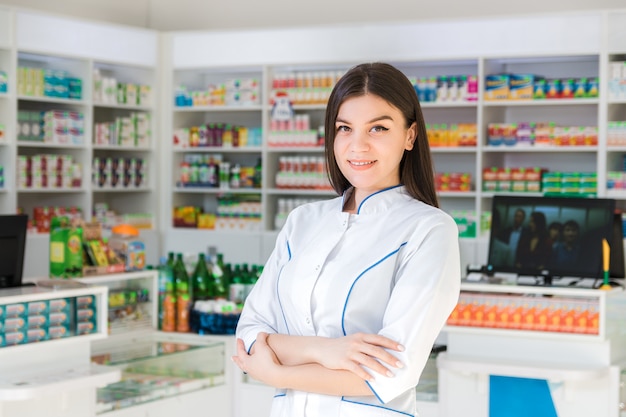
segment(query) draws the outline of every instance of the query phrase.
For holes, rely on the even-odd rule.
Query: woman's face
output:
[[[416,132],[415,123],[407,129],[405,118],[398,109],[376,95],[367,94],[362,96],[347,99],[340,106],[335,125],[334,153],[338,166],[343,174],[355,189],[357,199],[361,199],[379,190],[400,184],[399,165],[405,150],[412,150]]]

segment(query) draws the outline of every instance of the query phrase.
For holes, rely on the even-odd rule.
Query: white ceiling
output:
[[[164,31],[256,28],[369,23],[375,22],[406,21],[546,13],[625,8],[625,0],[526,0],[522,2],[509,2],[498,0],[429,0],[262,0],[76,0],[0,0],[3,5],[38,10],[63,15],[150,28]]]

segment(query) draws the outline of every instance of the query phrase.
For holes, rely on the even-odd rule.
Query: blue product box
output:
[[[4,334],[4,345],[7,346],[17,345],[25,343],[26,339],[26,333],[23,331],[17,331],[13,332],[8,332]]]
[[[26,307],[25,303],[17,303],[13,304],[9,304],[5,305],[5,310],[4,314],[6,318],[11,317],[21,317],[25,316],[26,312]]]
[[[513,100],[526,99],[532,99],[534,95],[534,86],[535,76],[532,74],[511,74],[509,82],[509,98]]]
[[[77,322],[81,322],[86,321],[95,320],[96,316],[96,312],[95,309],[91,308],[81,308],[76,310],[76,318]]]
[[[5,71],[0,71],[0,93],[7,93],[8,91],[8,77]]]
[[[509,94],[510,90],[509,86],[510,78],[510,74],[494,74],[490,75],[485,75],[485,100],[505,100],[509,99]]]
[[[69,336],[70,335],[70,331],[69,326],[65,326],[61,325],[59,326],[52,326],[48,328],[48,339],[50,340],[64,338]]]
[[[71,319],[70,314],[66,312],[50,312],[48,317],[50,326],[66,325],[70,325]]]
[[[21,331],[25,328],[27,323],[24,317],[12,317],[8,318],[5,318],[4,323],[4,329],[5,333],[17,331]]]
[[[76,323],[76,334],[79,335],[83,335],[95,333],[97,332],[97,325],[95,321],[84,321]]]
[[[27,315],[34,315],[47,314],[48,312],[48,301],[44,300],[40,301],[36,301],[27,303],[26,307]]]
[[[63,298],[59,299],[55,299],[49,300],[49,312],[52,313],[60,312],[69,313],[71,308],[70,301],[68,298]]]
[[[27,330],[26,335],[26,343],[32,343],[47,340],[47,334],[46,330],[39,328],[34,328],[36,329],[31,329]]]
[[[76,307],[79,308],[90,308],[94,306],[95,302],[95,296],[91,295],[85,295],[87,296],[82,296],[76,297]]]

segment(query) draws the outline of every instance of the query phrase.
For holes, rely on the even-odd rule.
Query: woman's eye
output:
[[[383,126],[375,126],[370,129],[374,132],[384,132],[389,130],[389,129]]]
[[[343,125],[340,125],[336,127],[337,132],[349,132],[350,130],[351,129],[347,126]]]

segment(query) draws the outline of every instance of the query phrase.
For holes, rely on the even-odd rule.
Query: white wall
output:
[[[480,0],[476,1],[454,0],[421,1],[413,0],[319,0],[95,0],[0,0],[5,5],[38,10],[83,18],[144,27],[160,30],[192,30],[289,27],[349,23],[378,23],[388,21],[414,21],[418,20],[517,15],[522,15],[551,12],[624,8],[624,0],[527,0],[523,2],[509,2],[498,0]]]

